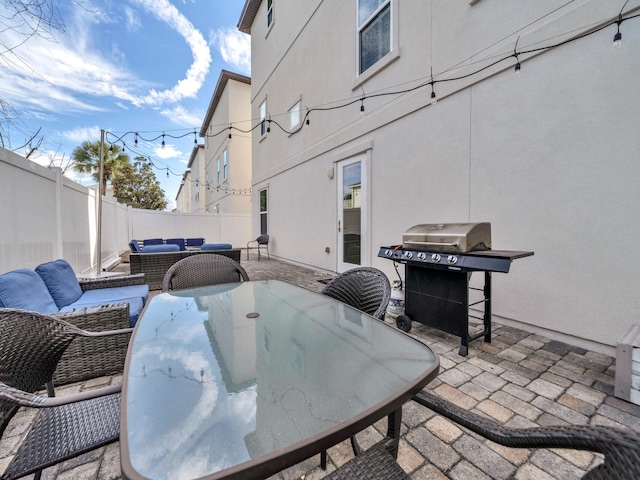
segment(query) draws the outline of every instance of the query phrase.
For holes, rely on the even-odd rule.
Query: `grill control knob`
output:
[[[433,262],[437,263],[440,262],[441,258],[442,257],[438,254],[432,254],[431,258]]]
[[[422,252],[420,252],[419,254],[418,252],[417,258],[420,260],[424,261],[426,258],[426,254]]]
[[[457,257],[453,255],[449,255],[447,259],[447,260],[449,264],[453,264],[457,263],[458,259]]]
[[[406,257],[404,258],[411,259],[413,256],[413,252],[409,251],[407,251],[408,252],[405,252],[404,256]]]
[[[386,250],[385,250],[384,254],[386,255],[384,256],[391,257],[393,253],[393,251],[389,249],[388,249]]]

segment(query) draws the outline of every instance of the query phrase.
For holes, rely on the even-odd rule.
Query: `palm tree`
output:
[[[100,156],[100,142],[96,142],[84,141],[81,146],[75,148],[72,154],[74,162],[73,168],[80,173],[91,173],[94,179],[99,182]],[[104,144],[103,178],[101,188],[103,195],[106,191],[107,182],[112,180],[115,172],[122,167],[129,164],[129,157],[126,153],[122,152],[119,146],[114,144],[110,146]]]

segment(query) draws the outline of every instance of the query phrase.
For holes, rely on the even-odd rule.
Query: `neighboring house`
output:
[[[176,206],[175,210],[179,212],[185,212],[183,213],[191,212],[191,189],[192,185],[191,178],[191,173],[188,168],[183,175],[182,181],[177,193],[176,198]],[[192,153],[192,159],[193,157],[193,151]]]
[[[237,27],[252,36],[252,117],[261,120],[253,134],[253,192],[254,234],[268,221],[271,253],[283,259],[333,271],[343,271],[358,263],[383,269],[392,280],[396,277],[392,263],[377,257],[378,247],[402,243],[402,233],[414,224],[491,221],[494,249],[535,250],[535,256],[513,262],[510,273],[493,275],[493,313],[501,322],[611,354],[618,338],[639,319],[640,251],[635,243],[640,236],[640,88],[640,18],[622,21],[622,48],[611,48],[617,25],[595,30],[617,19],[622,2],[552,0],[543,2],[352,0],[247,0]],[[340,227],[351,185],[360,185],[359,254],[345,256],[345,233]],[[509,55],[561,43],[589,32],[595,33],[559,46],[527,54]],[[638,2],[629,2],[622,18],[639,13]],[[513,72],[517,62],[521,67],[519,78]]]
[[[251,78],[222,69],[199,134],[204,138],[204,177],[200,175],[200,181],[195,182],[195,173],[192,167],[193,188],[199,187],[201,196],[206,197],[205,210],[210,213],[251,213],[251,177],[252,173],[251,140]]]
[[[192,149],[192,153],[187,166],[189,174],[189,180],[183,179],[184,183],[189,182],[188,187],[184,192],[189,194],[189,200],[190,212],[207,213],[207,168],[205,150],[205,145],[199,144]]]

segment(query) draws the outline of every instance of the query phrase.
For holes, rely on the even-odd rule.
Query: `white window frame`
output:
[[[219,156],[217,159],[217,185],[220,185],[221,181],[221,161]]]
[[[275,19],[275,17],[274,4],[275,0],[267,0],[265,3],[266,9],[267,29],[270,29],[274,23]]]
[[[302,119],[302,114],[301,116],[302,108],[302,101],[300,97],[289,110],[289,130],[293,130],[299,127],[301,123]]]
[[[222,152],[223,163],[222,167],[223,175],[223,180],[225,183],[228,179],[228,176],[227,149],[224,149],[223,154]]]
[[[360,25],[358,12],[360,0],[355,1],[356,11],[356,36],[355,40],[356,44],[355,72],[356,80],[352,88],[359,89],[360,85],[385,68],[400,57],[399,38],[399,27],[398,0],[385,0],[367,20]],[[390,48],[389,52],[364,71],[360,73],[360,60],[361,56],[360,47],[360,35],[362,28],[366,26],[386,5],[390,5],[390,44]]]
[[[266,97],[259,106],[260,126],[260,131],[261,137],[266,137],[267,133],[267,129],[268,127],[266,119],[267,113],[267,101]]]

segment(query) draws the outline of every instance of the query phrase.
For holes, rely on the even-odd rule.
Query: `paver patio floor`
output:
[[[458,356],[459,338],[415,322],[410,334],[428,345],[441,357],[441,373],[428,387],[444,398],[509,426],[521,427],[572,424],[611,425],[640,431],[640,407],[614,397],[615,358],[494,323],[491,343],[472,341],[467,358]],[[565,480],[579,478],[591,467],[601,461],[599,456],[583,451],[538,449],[534,450],[505,448],[484,439],[411,401],[403,409],[402,435],[398,461],[412,479],[560,479]],[[116,443],[45,470],[41,478],[50,480],[91,479],[107,480],[120,478],[119,447]],[[330,274],[272,259],[258,260],[254,252],[248,262],[243,251],[242,264],[252,280],[279,279],[317,291],[321,290]],[[327,472],[320,469],[318,455],[277,475],[276,479],[319,479],[352,457],[350,445],[346,442],[329,450],[329,466]],[[0,445],[0,472],[4,471],[13,449],[33,417],[33,412],[20,412],[10,425]],[[373,445],[384,436],[386,419],[359,434],[358,439],[363,448]],[[122,377],[101,377],[93,380],[60,388],[57,395],[120,381]],[[127,272],[128,264],[124,263],[117,268]]]

